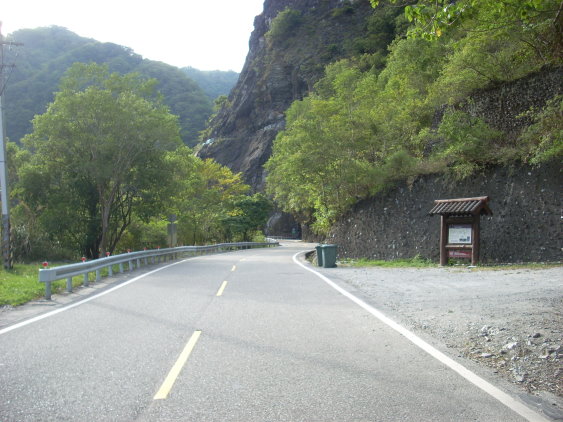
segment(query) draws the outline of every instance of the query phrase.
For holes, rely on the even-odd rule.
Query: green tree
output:
[[[272,42],[280,43],[293,34],[290,32],[302,23],[303,18],[300,11],[287,7],[282,11],[280,11],[272,21],[270,26],[270,30],[266,33],[266,38]]]
[[[32,130],[31,121],[35,115],[44,113],[48,104],[54,100],[53,93],[57,90],[61,78],[69,67],[75,62],[107,64],[111,72],[126,73],[137,72],[147,78],[154,78],[158,80],[156,88],[164,97],[163,101],[179,119],[181,138],[187,146],[194,146],[197,142],[199,132],[205,128],[206,121],[212,111],[212,101],[197,84],[181,70],[167,64],[144,59],[129,48],[111,43],[103,43],[87,38],[81,37],[64,28],[54,26],[46,28],[23,29],[10,34],[11,40],[23,43],[23,47],[6,51],[7,61],[16,63],[5,92],[6,119],[9,123],[7,127],[7,134],[12,141],[19,142],[21,138]]]
[[[563,95],[556,95],[548,101],[544,108],[539,110],[531,109],[521,117],[527,117],[533,120],[532,124],[525,129],[520,137],[523,160],[535,165],[558,158],[563,157]]]
[[[408,4],[405,8],[405,17],[414,24],[409,30],[409,35],[415,37],[421,37],[432,40],[441,36],[470,22],[471,27],[479,27],[479,31],[519,26],[534,34],[532,43],[539,53],[543,52],[556,60],[560,60],[562,51],[563,29],[561,15],[563,8],[563,2],[559,0],[420,0],[414,4]],[[374,8],[379,5],[380,0],[369,0]],[[390,0],[394,3],[405,3],[398,0]]]
[[[226,228],[227,232],[236,236],[240,236],[242,241],[252,241],[250,234],[263,229],[273,208],[271,201],[262,194],[258,193],[251,196],[244,196],[234,202],[234,208],[227,217],[222,220],[223,224]]]
[[[178,243],[183,244],[202,244],[210,242],[225,240],[226,236],[221,220],[233,210],[235,201],[248,192],[249,186],[243,183],[240,173],[235,174],[228,168],[210,159],[204,160],[194,157],[190,150],[182,148],[170,157],[176,170],[174,181],[176,194],[172,199],[173,206],[170,211],[178,216]]]
[[[455,178],[462,179],[483,168],[485,164],[495,162],[498,155],[495,146],[501,135],[499,131],[492,129],[481,119],[464,112],[450,109],[446,112],[436,133],[442,138],[442,143],[436,148],[435,157],[439,160],[444,160],[449,167],[449,171],[453,174]]]
[[[292,212],[305,222],[313,222],[314,230],[325,233],[336,217],[357,200],[369,194],[371,186],[379,179],[375,173],[373,165],[381,148],[381,140],[376,135],[370,117],[372,101],[370,97],[372,92],[367,90],[372,85],[364,83],[364,76],[369,79],[374,75],[363,75],[346,60],[327,67],[327,76],[317,84],[315,93],[300,101],[293,103],[286,113],[286,130],[277,135],[273,148],[273,154],[265,166],[268,172],[267,181],[267,190],[285,211]]]
[[[72,65],[61,83],[61,88],[45,114],[36,116],[33,122],[34,132],[23,139],[25,146],[33,152],[32,164],[22,170],[22,187],[25,200],[43,205],[42,217],[49,228],[59,227],[53,231],[85,239],[84,252],[90,256],[105,255],[106,250],[111,252],[130,223],[134,211],[141,219],[148,219],[159,212],[171,192],[170,175],[174,170],[165,159],[167,152],[176,149],[181,144],[177,120],[162,103],[154,90],[155,81],[145,81],[135,74],[123,75],[109,72],[107,66],[79,64]],[[39,178],[43,181],[41,192],[31,191],[32,181]]]

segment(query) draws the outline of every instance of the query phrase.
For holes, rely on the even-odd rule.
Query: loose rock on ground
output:
[[[509,381],[525,392],[542,398],[563,411],[563,371],[561,363],[563,354],[563,266],[544,269],[470,269],[463,267],[393,269],[373,267],[358,268],[350,267],[340,267],[332,269],[321,269],[326,275],[349,285],[356,289],[373,305],[410,329],[433,339],[461,358],[467,358],[491,368],[499,376]]]

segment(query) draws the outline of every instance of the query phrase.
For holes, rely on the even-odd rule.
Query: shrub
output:
[[[524,160],[532,164],[539,164],[555,158],[563,156],[563,95],[557,95],[547,102],[546,106],[542,109],[538,111],[531,109],[523,115],[531,118],[534,123],[525,129],[520,138],[524,148]]]
[[[344,1],[342,7],[335,8],[332,12],[332,17],[337,18],[341,16],[348,15],[352,15],[354,12],[354,8],[351,3],[351,2],[347,0],[348,1]]]
[[[450,170],[457,179],[462,179],[472,174],[483,167],[486,163],[491,162],[494,157],[493,150],[496,141],[502,133],[490,127],[480,118],[472,116],[462,111],[449,109],[445,114],[438,130],[438,135],[443,138],[444,142],[441,148],[438,149],[436,158],[445,160],[450,166]]]
[[[300,12],[289,7],[279,13],[272,21],[270,26],[270,30],[266,33],[266,37],[272,42],[281,42],[285,39],[290,37],[292,32],[290,32],[302,23],[302,16]]]

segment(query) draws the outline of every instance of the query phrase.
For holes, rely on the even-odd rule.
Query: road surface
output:
[[[440,359],[376,316],[369,306],[363,308],[314,273],[310,264],[300,264],[296,254],[313,246],[299,243],[288,243],[279,248],[256,249],[199,257],[159,267],[86,299],[24,323],[0,330],[0,421],[238,421],[308,421],[511,421],[542,420],[542,416],[519,409],[487,392],[477,383],[469,381]]]

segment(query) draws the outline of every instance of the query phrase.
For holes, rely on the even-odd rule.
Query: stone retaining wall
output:
[[[357,258],[384,259],[409,258],[417,255],[439,261],[439,238],[440,216],[429,217],[427,212],[433,207],[434,199],[445,199],[480,196],[489,196],[493,217],[481,217],[481,263],[500,263],[561,261],[563,244],[563,221],[561,197],[563,182],[560,163],[554,162],[537,168],[525,166],[494,168],[461,182],[453,184],[442,176],[421,177],[411,186],[401,185],[375,197],[359,203],[335,225],[325,241],[339,245],[339,258]]]
[[[562,228],[563,222],[561,195],[563,191],[561,162],[554,162],[540,167],[519,166],[491,168],[462,182],[450,182],[443,176],[427,176],[418,178],[412,186],[401,185],[375,197],[359,203],[335,225],[325,242],[339,244],[339,257],[383,259],[409,258],[417,255],[439,261],[439,239],[440,217],[429,217],[428,213],[435,199],[448,199],[489,195],[494,216],[481,218],[481,262],[511,263],[516,262],[561,261],[563,243]],[[562,91],[563,68],[548,68],[522,79],[477,91],[467,100],[455,106],[476,116],[482,117],[488,124],[503,131],[508,140],[515,140],[523,128],[530,124],[529,118],[520,116],[531,107],[539,109],[551,98]],[[438,125],[446,108],[441,108],[435,115],[434,126]],[[318,240],[304,228],[303,237],[310,240]]]

